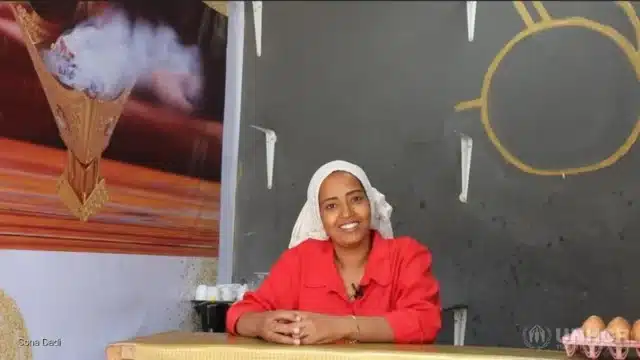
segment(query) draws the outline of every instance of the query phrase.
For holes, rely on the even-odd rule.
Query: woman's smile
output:
[[[359,222],[350,222],[340,226],[340,229],[344,231],[351,232],[356,231],[359,225]]]

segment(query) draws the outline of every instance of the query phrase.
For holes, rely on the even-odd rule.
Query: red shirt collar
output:
[[[389,245],[389,239],[385,239],[376,231],[372,231],[372,246],[365,269],[365,272],[360,284],[364,286],[368,285],[372,280],[380,285],[385,286],[389,284],[391,280],[391,269]],[[344,286],[334,262],[334,255],[332,241],[322,241],[320,245],[320,253],[311,257],[313,259],[305,259],[304,261],[310,260],[312,263],[310,267],[311,271],[307,275],[307,284],[311,286],[325,286],[337,289]]]

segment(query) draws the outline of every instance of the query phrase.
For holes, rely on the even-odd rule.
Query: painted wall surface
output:
[[[11,13],[6,5],[0,5],[0,78],[0,119],[4,120],[0,126],[1,144],[20,145],[31,152],[12,147],[3,153],[14,157],[0,159],[0,225],[6,229],[17,224],[7,220],[21,215],[28,220],[22,231],[43,231],[35,225],[39,219],[52,217],[59,222],[56,230],[81,231],[90,238],[105,232],[105,223],[126,227],[136,223],[140,235],[147,236],[155,229],[170,235],[173,229],[191,239],[199,238],[215,249],[221,203],[219,195],[220,182],[233,164],[222,160],[222,116],[225,82],[225,46],[216,45],[213,36],[226,38],[225,26],[215,26],[210,11],[196,3],[182,7],[186,14],[168,11],[178,23],[192,10],[195,19],[186,27],[191,29],[191,40],[202,45],[208,66],[205,83],[205,94],[209,100],[190,113],[185,114],[162,107],[152,94],[139,89],[128,105],[119,141],[114,142],[104,156],[112,164],[111,189],[116,189],[111,209],[85,223],[73,218],[60,203],[55,193],[55,180],[64,166],[64,148],[47,104]],[[189,301],[197,284],[216,282],[217,258],[174,256],[128,255],[42,251],[0,250],[0,360],[102,360],[108,343],[139,336],[177,329],[194,330],[199,322],[194,316]],[[150,13],[142,2],[130,5],[143,15],[163,16],[161,6]],[[143,196],[134,183],[147,175],[149,188]],[[135,201],[154,198],[160,202],[145,208]],[[121,229],[120,235],[136,235]],[[121,194],[133,195],[127,201]],[[45,347],[45,339],[54,342]],[[151,146],[142,146],[146,140]]]
[[[7,360],[100,360],[105,359],[105,349],[108,343],[170,330],[194,330],[197,322],[193,317],[189,301],[193,296],[194,287],[199,283],[215,283],[216,259],[205,260],[194,258],[135,255],[98,254],[2,250],[0,254],[0,284],[2,291],[16,303],[22,317],[31,345],[32,357],[27,357],[25,352],[13,357],[16,351],[26,352],[24,339],[20,339],[20,327],[9,321],[11,313],[4,311],[0,312],[0,334],[9,335],[0,339],[0,359]],[[61,340],[56,344],[45,347],[42,339]],[[0,309],[5,310],[6,298],[0,297]]]
[[[357,162],[367,171],[372,182],[395,207],[393,218],[396,234],[414,236],[431,248],[445,306],[460,303],[469,305],[466,344],[556,347],[555,330],[579,326],[592,313],[608,319],[619,314],[633,320],[640,317],[635,264],[640,251],[638,219],[640,195],[637,184],[640,153],[635,145],[617,161],[600,162],[631,144],[638,116],[638,71],[637,54],[637,32],[626,13],[629,9],[610,2],[546,2],[546,12],[538,12],[528,1],[525,7],[532,20],[510,2],[479,2],[475,42],[467,42],[465,2],[264,2],[262,57],[256,58],[253,31],[245,31],[243,103],[236,227],[234,277],[249,277],[254,271],[267,271],[287,245],[295,219],[305,199],[307,183],[317,167],[336,158]],[[484,76],[503,47],[523,30],[537,28],[548,29],[523,38],[496,68],[486,100],[493,133],[520,163],[500,153],[482,123],[481,101],[465,102],[480,98]],[[468,204],[460,203],[460,133],[474,139]],[[275,130],[278,136],[275,159],[274,189],[266,190],[264,136],[249,126],[257,125]],[[550,330],[547,343],[526,343],[527,333],[535,324]],[[582,17],[592,21],[561,21],[563,27],[550,29],[550,22],[528,25],[547,17],[558,19]],[[575,170],[594,170],[589,165],[611,165],[599,170],[577,174]],[[247,12],[247,29],[254,29],[251,13]],[[460,102],[468,111],[455,111]]]
[[[216,256],[218,243],[226,57],[226,18],[200,2],[158,4],[152,1],[128,2],[81,2],[69,0],[57,5],[41,3],[14,5],[10,1],[0,4],[0,112],[0,184],[0,240],[14,243],[13,248],[30,248],[14,238],[21,236],[43,243],[52,238],[61,242],[75,240],[67,247],[91,249],[91,242],[111,243],[114,251],[130,246],[153,242],[167,248],[178,246],[204,249],[182,254]],[[137,35],[151,33],[145,46],[153,47],[146,61],[157,58],[154,68],[136,81],[130,93],[126,91],[116,98],[96,100],[77,90],[72,92],[47,70],[43,57],[36,48],[59,40],[59,32],[49,29],[44,45],[32,34],[24,35],[36,15],[64,28],[79,25],[73,16],[88,10],[94,16],[119,7],[136,22]],[[96,50],[74,44],[75,32],[70,32],[69,51],[83,53]],[[104,46],[116,52],[121,48],[99,36]],[[139,30],[142,21],[155,27],[147,32]],[[175,42],[157,40],[168,37],[164,29],[173,33]],[[73,63],[79,68],[77,75],[88,71],[87,65]],[[146,250],[140,253],[172,253]],[[136,60],[144,51],[136,49]],[[194,56],[186,56],[188,46]],[[105,54],[98,52],[93,55],[102,58]],[[123,52],[121,56],[134,56]]]

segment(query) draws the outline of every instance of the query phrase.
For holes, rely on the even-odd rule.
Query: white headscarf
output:
[[[307,200],[302,209],[294,226],[290,241],[289,248],[293,248],[304,241],[310,238],[320,240],[329,240],[324,228],[321,219],[318,199],[320,187],[325,178],[337,171],[342,171],[347,172],[356,177],[362,184],[370,203],[371,209],[371,228],[377,230],[384,238],[388,239],[393,238],[393,233],[390,218],[393,209],[391,205],[387,203],[383,194],[371,186],[368,178],[363,170],[358,166],[342,160],[337,160],[328,163],[320,167],[312,177],[307,190]]]

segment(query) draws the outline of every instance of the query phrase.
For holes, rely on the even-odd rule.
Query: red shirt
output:
[[[394,333],[394,343],[432,343],[441,327],[441,308],[438,283],[431,272],[432,257],[428,249],[413,238],[403,237],[392,239],[383,239],[378,232],[374,232],[372,247],[361,283],[364,295],[353,301],[349,301],[343,281],[334,263],[332,242],[309,239],[297,246],[284,252],[272,268],[268,276],[257,291],[245,293],[244,299],[232,305],[227,314],[227,331],[234,335],[238,319],[245,313],[278,310],[294,310],[335,315],[378,316],[385,317]]]

